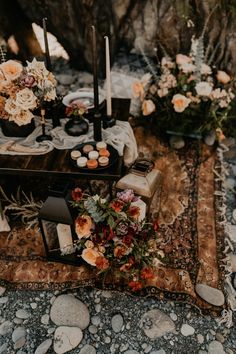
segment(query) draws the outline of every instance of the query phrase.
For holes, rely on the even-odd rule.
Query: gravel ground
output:
[[[142,298],[116,292],[103,291],[87,288],[80,288],[73,291],[69,290],[63,293],[43,291],[36,292],[28,291],[13,291],[0,287],[0,354],[36,354],[55,353],[106,354],[110,353],[141,354],[197,353],[201,354],[208,353],[213,354],[236,353],[236,329],[234,325],[229,328],[219,324],[216,319],[209,316],[201,316],[197,309],[185,304],[161,301],[151,298]],[[70,68],[64,59],[54,61],[54,72],[61,73],[57,75],[59,83],[58,92],[63,95],[80,87],[92,85],[92,76],[88,73],[80,73]],[[226,155],[226,159],[230,173],[228,177],[227,207],[227,217],[229,222],[236,224],[236,220],[232,218],[233,211],[236,207],[236,200],[230,188],[236,184],[236,146],[234,141],[234,145]],[[56,49],[58,54],[58,45],[54,43]],[[232,315],[235,324],[236,315]]]

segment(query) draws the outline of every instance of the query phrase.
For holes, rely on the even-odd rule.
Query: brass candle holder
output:
[[[46,134],[46,130],[45,128],[46,124],[45,119],[45,109],[41,109],[41,120],[42,134],[36,138],[36,140],[37,142],[48,141],[46,140],[51,141],[52,139],[52,137],[50,135]]]

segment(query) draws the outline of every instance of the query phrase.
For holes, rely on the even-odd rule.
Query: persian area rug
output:
[[[222,291],[226,273],[224,259],[224,240],[225,234],[222,220],[223,195],[215,191],[221,191],[221,180],[216,178],[214,170],[220,173],[221,165],[215,150],[204,145],[197,141],[187,142],[185,148],[177,151],[172,149],[166,144],[161,142],[155,137],[147,133],[141,128],[135,128],[135,134],[138,144],[140,157],[150,158],[155,161],[155,167],[163,173],[164,177],[160,201],[154,196],[151,207],[152,217],[157,219],[160,225],[158,242],[158,247],[165,255],[164,261],[156,266],[155,277],[147,281],[146,286],[137,294],[155,296],[161,299],[167,299],[186,302],[196,306],[204,312],[210,312],[217,315],[228,305],[218,306],[213,306],[198,296],[195,290],[195,285],[200,282]],[[104,279],[97,275],[95,270],[85,265],[77,267],[60,263],[48,262],[45,257],[43,242],[40,233],[35,230],[26,230],[22,227],[13,229],[11,233],[0,233],[0,282],[12,288],[36,290],[37,289],[63,289],[81,286],[90,286],[125,291],[129,291],[126,283],[112,274]]]

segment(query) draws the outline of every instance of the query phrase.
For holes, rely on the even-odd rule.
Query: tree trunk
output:
[[[68,53],[73,65],[81,69],[91,69],[92,60],[91,25],[95,25],[97,29],[97,44],[100,62],[100,72],[104,67],[104,35],[110,36],[111,41],[111,58],[114,62],[117,52],[121,46],[126,47],[127,53],[131,51],[147,56],[156,56],[160,57],[166,54],[173,56],[179,52],[188,53],[191,43],[191,38],[194,33],[198,37],[204,33],[205,50],[206,58],[219,67],[229,70],[236,74],[236,26],[235,22],[236,12],[235,0],[122,0],[26,0],[4,0],[0,2],[17,3],[26,15],[30,21],[42,25],[42,18],[47,17],[48,31],[54,34]],[[18,37],[23,37],[20,32]]]

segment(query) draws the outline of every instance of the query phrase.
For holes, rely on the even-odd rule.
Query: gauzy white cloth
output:
[[[4,136],[0,129],[0,154],[5,155],[39,155],[48,153],[55,148],[60,149],[73,149],[76,145],[90,141],[93,141],[93,124],[89,124],[89,130],[87,134],[76,137],[70,136],[65,132],[64,127],[68,119],[60,119],[61,126],[52,129],[51,122],[46,121],[46,131],[52,136],[53,140],[49,141],[37,142],[36,137],[42,134],[41,126],[36,122],[36,128],[27,138],[13,138]],[[114,147],[120,156],[124,156],[124,162],[126,166],[130,166],[135,161],[138,156],[137,145],[130,123],[117,120],[115,126],[106,129],[102,129],[102,140]]]

